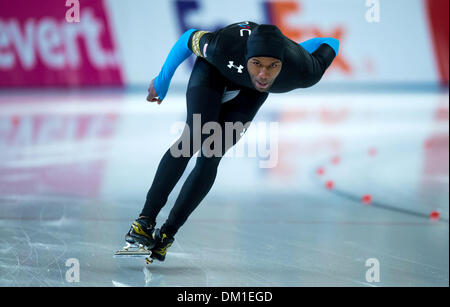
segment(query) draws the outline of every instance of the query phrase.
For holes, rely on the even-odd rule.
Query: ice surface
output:
[[[221,163],[216,181],[211,191],[179,232],[163,264],[156,261],[146,267],[144,259],[113,259],[113,253],[124,246],[124,235],[139,213],[161,157],[179,134],[185,115],[184,95],[169,94],[161,106],[145,102],[145,94],[52,94],[30,94],[0,95],[0,267],[0,286],[449,286],[449,234],[448,219],[449,197],[449,139],[448,94],[415,93],[407,94],[270,95],[239,145],[245,154],[225,157]],[[193,158],[158,219],[159,226],[164,221],[182,184],[195,163]],[[372,258],[379,260],[380,279],[377,283],[367,279],[367,260]],[[79,262],[79,282],[70,282],[71,265],[70,258]],[[428,216],[433,209],[440,212],[440,221],[431,221]],[[257,144],[264,143],[269,151],[259,150],[250,155]],[[370,205],[362,203],[361,198],[368,193],[373,198]],[[275,167],[263,168],[261,162],[273,159]],[[326,180],[333,180],[336,186],[330,191],[325,186]],[[275,130],[263,130],[271,123],[278,123]],[[324,171],[322,175],[316,172],[320,166]]]

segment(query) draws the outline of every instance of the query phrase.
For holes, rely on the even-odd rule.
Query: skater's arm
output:
[[[188,45],[190,37],[197,29],[190,29],[184,33],[172,48],[168,55],[164,64],[158,76],[154,80],[154,89],[161,102],[164,99],[168,91],[170,84],[170,82],[175,72],[179,65],[187,59],[192,53],[192,52]],[[150,87],[149,89],[149,95],[150,93]]]
[[[339,46],[339,40],[330,37],[326,38],[319,38],[321,37],[310,39],[299,44],[311,54],[317,50],[321,44],[326,44],[330,46],[334,51],[336,55],[338,54]]]
[[[339,48],[339,40],[330,37],[328,38],[314,38],[306,41],[299,44],[308,54],[306,64],[305,62],[306,72],[305,77],[307,81],[306,84],[306,88],[313,85],[320,81],[328,67],[329,67],[337,55]]]

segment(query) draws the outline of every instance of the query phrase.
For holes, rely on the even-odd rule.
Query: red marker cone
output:
[[[440,213],[437,211],[433,211],[429,214],[431,215],[429,216],[431,220],[439,220],[440,216]]]
[[[375,148],[370,148],[369,151],[369,155],[371,156],[375,156],[377,153],[377,149]]]
[[[20,122],[20,120],[18,116],[14,116],[11,118],[11,122],[13,126],[18,126]]]
[[[331,180],[330,180],[326,182],[326,188],[329,189],[333,189],[334,187],[334,182]]]
[[[332,161],[332,164],[336,165],[340,163],[340,158],[339,156],[335,156],[333,157],[331,163]]]
[[[317,174],[321,176],[322,175],[324,175],[325,171],[323,167],[319,167],[316,172]]]
[[[368,194],[364,195],[362,198],[362,202],[367,205],[370,205],[372,201],[372,196]]]

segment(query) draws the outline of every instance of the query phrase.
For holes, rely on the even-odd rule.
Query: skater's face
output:
[[[270,88],[281,70],[282,66],[282,62],[278,59],[270,57],[253,57],[248,60],[247,64],[247,68],[253,84],[256,90],[263,92],[267,92]]]

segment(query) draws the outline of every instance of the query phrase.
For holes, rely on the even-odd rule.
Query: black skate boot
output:
[[[144,217],[140,217],[132,223],[129,232],[125,235],[125,239],[128,243],[136,245],[140,244],[144,246],[148,249],[152,249],[155,245],[156,241],[153,237],[153,233],[155,229],[155,223],[150,221],[149,219]]]
[[[156,259],[160,261],[164,261],[166,256],[167,250],[172,244],[174,242],[174,238],[168,236],[164,233],[162,233],[160,229],[156,229],[153,235],[154,238],[156,243],[155,246],[151,249],[152,255],[151,253],[151,258]]]

